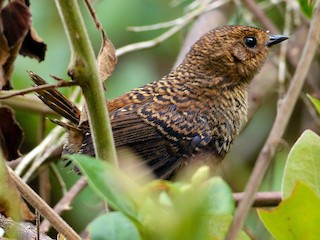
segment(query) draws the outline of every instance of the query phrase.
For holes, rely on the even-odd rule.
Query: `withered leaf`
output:
[[[102,44],[97,60],[99,72],[100,77],[101,81],[105,81],[112,73],[115,67],[116,61],[117,63],[117,58],[115,52],[114,46],[113,45],[106,35],[103,30],[101,31],[102,35]]]
[[[9,54],[10,48],[9,48],[7,40],[3,33],[3,27],[1,19],[0,20],[0,65],[2,66],[7,60],[9,56]]]
[[[21,1],[11,1],[2,9],[1,13],[1,17],[3,25],[3,31],[6,38],[10,47],[16,44],[17,42],[22,41],[28,32],[31,25],[31,14],[29,8],[25,4],[20,2]]]
[[[0,106],[0,145],[5,158],[8,160],[13,160],[19,157],[20,155],[19,147],[20,147],[23,137],[23,131],[19,124],[15,119],[13,110],[10,108],[6,106]]]
[[[47,49],[47,46],[37,34],[34,28],[31,27],[26,36],[24,40],[19,53],[24,56],[28,56],[28,57],[37,59],[39,62],[44,60],[45,56],[45,53]]]
[[[0,44],[2,48],[0,56],[1,57],[0,76],[0,89],[8,90],[12,88],[10,81],[16,57],[21,47],[23,41],[28,32],[31,25],[31,14],[29,9],[27,5],[25,5],[23,1],[11,1],[1,10],[0,37]]]

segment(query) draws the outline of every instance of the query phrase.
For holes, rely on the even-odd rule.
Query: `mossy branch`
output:
[[[82,89],[86,101],[91,131],[96,157],[110,162],[117,166],[117,159],[111,126],[106,106],[106,101],[104,95],[102,83],[100,80],[95,57],[90,40],[88,36],[84,22],[79,7],[77,0],[56,0],[56,5],[64,26],[69,42],[71,49],[71,60],[68,72],[73,79]]]

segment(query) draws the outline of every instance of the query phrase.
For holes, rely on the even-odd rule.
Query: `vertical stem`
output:
[[[117,166],[117,159],[110,121],[106,106],[106,101],[104,94],[102,83],[99,78],[99,75],[94,54],[78,4],[77,0],[56,0],[56,4],[68,38],[71,49],[71,60],[68,73],[72,76],[74,81],[81,87],[87,104],[88,115],[96,157],[110,162]]]

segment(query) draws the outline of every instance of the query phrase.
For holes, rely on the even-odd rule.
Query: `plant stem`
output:
[[[78,4],[77,0],[57,0],[55,1],[67,35],[71,49],[71,60],[68,72],[73,79],[82,89],[86,101],[90,126],[96,157],[110,162],[115,165],[117,165],[117,159],[111,126],[106,106],[106,100],[104,96],[102,83],[100,80],[95,57]]]
[[[40,198],[38,194],[37,194],[25,183],[17,176],[15,174],[10,168],[7,168],[9,172],[11,178],[15,183],[22,196],[35,208],[38,210],[43,217],[48,219],[48,220],[58,232],[65,236],[68,239],[81,239],[79,235],[56,213],[54,211],[46,202]]]

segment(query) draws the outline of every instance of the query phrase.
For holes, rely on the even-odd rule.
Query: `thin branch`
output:
[[[130,26],[126,28],[130,31],[137,32],[138,32],[155,30],[172,27],[182,24],[186,21],[187,21],[191,18],[192,19],[203,14],[204,13],[211,11],[214,9],[218,8],[223,5],[230,1],[228,0],[221,0],[212,2],[209,0],[210,1],[205,0],[207,1],[196,1],[194,2],[198,5],[197,6],[194,11],[192,11],[185,15],[176,19],[164,22],[162,22],[155,24],[143,26]],[[196,15],[193,14],[195,13]]]
[[[51,157],[53,153],[54,153],[58,150],[60,150],[62,145],[63,145],[64,140],[65,139],[61,138],[55,141],[57,143],[48,145],[45,150],[41,155],[41,156],[34,161],[32,161],[32,164],[25,174],[24,174],[22,178],[24,182],[27,182],[32,175],[47,159]]]
[[[239,205],[228,233],[226,239],[231,240],[236,239],[238,233],[242,227],[249,210],[254,200],[254,196],[258,189],[269,165],[276,151],[276,149],[282,137],[304,83],[319,42],[320,26],[320,4],[318,0],[317,2],[310,25],[309,31],[305,46],[303,50],[302,55],[299,61],[291,83],[285,97],[280,101],[277,115],[274,124],[267,140],[259,155],[256,163],[245,190],[245,195]]]
[[[22,110],[27,111],[44,114],[50,114],[52,115],[57,114],[54,111],[44,104],[41,100],[34,96],[17,96],[7,99],[0,99],[0,103],[6,105],[7,105],[15,109],[19,109]],[[0,96],[4,96],[4,91],[0,91]]]
[[[38,90],[43,90],[57,88],[61,87],[72,86],[76,85],[76,83],[68,81],[59,81],[58,83],[54,84],[46,84],[38,86],[33,86],[33,87],[20,90],[16,91],[17,90],[9,91],[4,91],[10,93],[5,93],[4,95],[0,96],[0,99],[7,99],[15,96],[24,95],[28,93],[35,92]]]
[[[280,52],[278,58],[279,63],[278,66],[278,80],[280,84],[280,88],[279,90],[280,96],[283,96],[284,90],[285,90],[284,85],[285,87],[286,71],[287,65],[286,56],[289,44],[287,40],[281,44],[280,48]],[[288,2],[286,5],[285,14],[285,21],[283,34],[285,35],[290,36],[291,16],[292,6],[292,2]]]
[[[153,47],[169,38],[179,31],[188,24],[195,18],[203,13],[210,11],[223,5],[228,2],[230,1],[228,0],[219,0],[221,1],[216,1],[212,3],[210,5],[208,1],[207,1],[199,6],[198,8],[191,12],[187,14],[178,20],[172,20],[179,22],[179,24],[174,26],[167,31],[161,35],[151,40],[147,41],[140,42],[132,44],[119,48],[116,50],[116,54],[118,57],[124,54],[131,52]],[[142,27],[145,28],[149,26],[147,26]]]
[[[102,25],[98,19],[94,9],[93,9],[90,1],[89,0],[85,0],[85,3],[89,11],[92,18],[93,19],[97,29],[99,30],[103,30]]]
[[[26,155],[23,158],[19,164],[16,168],[15,171],[17,175],[21,175],[22,173],[33,160],[35,158],[39,155],[45,152],[49,145],[50,147],[54,141],[55,142],[56,142],[58,137],[62,134],[63,130],[61,127],[57,126],[51,131],[49,135],[47,135],[45,139],[36,147]]]
[[[253,207],[274,207],[278,205],[281,202],[282,198],[281,192],[257,192],[253,203]],[[233,194],[236,204],[239,204],[243,198],[245,193],[243,192],[239,192],[241,193],[235,193]]]
[[[56,165],[54,163],[50,163],[49,165],[50,167],[51,172],[52,170],[52,174],[56,179],[56,181],[58,182],[59,190],[60,188],[62,192],[64,195],[67,191],[67,187],[65,182],[62,176],[61,177],[61,173],[58,170]],[[62,150],[61,152],[60,150],[60,156],[61,154]]]
[[[247,7],[264,26],[273,33],[275,34],[279,32],[277,28],[272,22],[259,7],[257,3],[255,1],[251,0],[242,0],[242,1]]]
[[[81,177],[72,187],[59,201],[55,206],[53,209],[56,213],[60,215],[63,211],[71,209],[70,208],[70,206],[73,201],[78,194],[87,186],[87,182],[85,178],[83,177]],[[43,232],[48,232],[51,226],[50,222],[49,221],[45,219],[41,224],[40,227],[40,231]]]
[[[11,178],[15,183],[18,189],[24,198],[35,208],[40,212],[43,217],[48,219],[56,230],[63,235],[68,239],[81,239],[79,235],[57,214],[48,206],[46,202],[45,202],[26,184],[9,168],[8,169]]]
[[[0,212],[0,228],[1,228],[6,232],[13,227],[16,227],[17,231],[17,240],[34,239],[36,239],[37,235],[38,235],[36,227],[29,223],[25,222],[19,223],[21,222],[16,222],[11,219],[7,218],[3,215]],[[38,239],[43,240],[53,240],[50,237],[42,233],[40,233]],[[0,239],[6,239],[4,238],[0,237],[2,238]]]

